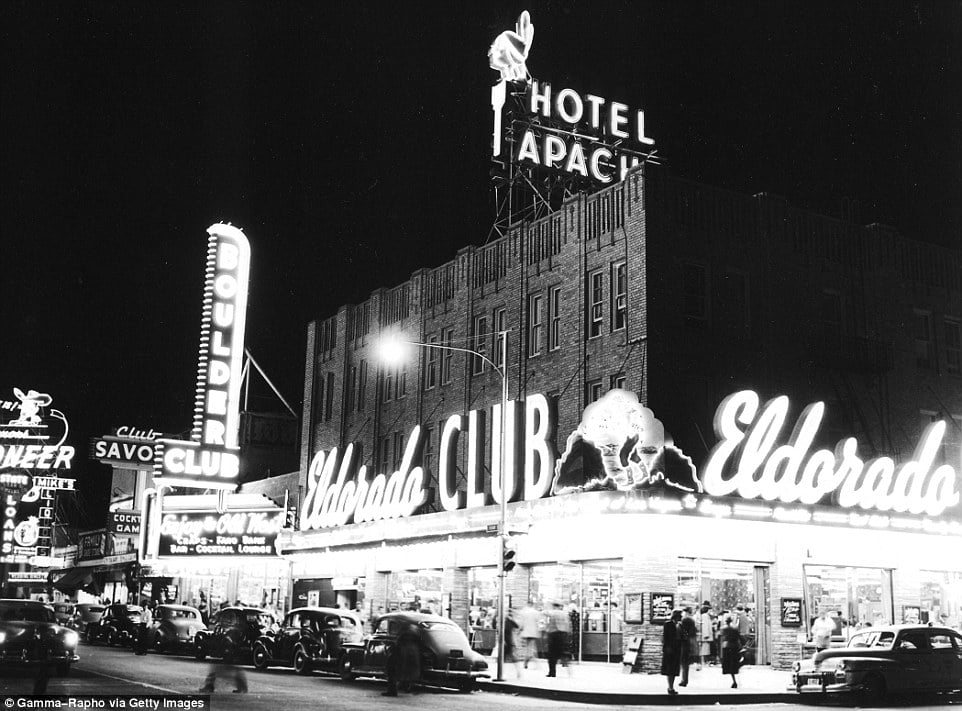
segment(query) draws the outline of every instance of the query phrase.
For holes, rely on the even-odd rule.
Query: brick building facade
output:
[[[452,262],[414,273],[406,283],[373,292],[370,299],[308,326],[301,460],[302,487],[315,453],[355,443],[355,459],[373,473],[397,470],[413,426],[422,425],[420,460],[432,495],[416,517],[289,534],[282,545],[294,563],[294,578],[355,580],[346,602],[364,600],[371,614],[411,597],[398,591],[406,571],[433,570],[442,591],[437,605],[466,627],[485,578],[474,571],[497,565],[498,544],[483,526],[497,521],[497,505],[447,512],[440,506],[437,475],[442,431],[450,415],[486,410],[480,470],[491,479],[493,406],[500,403],[502,379],[482,358],[443,347],[477,350],[501,367],[498,332],[508,330],[506,374],[511,401],[544,393],[557,413],[553,447],[560,453],[587,405],[614,388],[634,392],[700,472],[717,440],[711,424],[720,400],[747,388],[767,398],[786,394],[796,408],[822,400],[826,414],[814,446],[831,447],[845,437],[856,437],[862,459],[885,455],[899,462],[910,459],[925,424],[940,419],[948,423],[938,462],[962,468],[962,253],[910,241],[881,225],[861,226],[801,210],[772,195],[746,196],[680,179],[648,165],[596,194],[571,198],[556,212],[484,246],[462,248]],[[821,606],[846,603],[845,618],[900,619],[915,608],[958,617],[962,596],[962,563],[941,553],[956,537],[885,530],[893,551],[919,545],[927,551],[925,560],[840,554],[834,540],[866,541],[864,531],[766,521],[695,519],[671,512],[637,514],[620,507],[617,492],[594,492],[509,504],[509,515],[530,522],[506,587],[514,602],[559,594],[551,576],[570,579],[581,628],[576,641],[583,658],[619,659],[633,634],[646,639],[641,658],[655,670],[660,630],[646,610],[634,621],[623,606],[638,592],[647,606],[654,592],[673,593],[676,605],[716,594],[742,597],[755,616],[757,661],[785,667],[799,654],[798,630],[779,621],[781,598],[801,598],[809,617]],[[381,364],[377,344],[384,333],[440,347],[417,347],[405,365]],[[461,437],[455,459],[460,476],[468,469],[468,438]],[[864,584],[879,588],[882,600],[862,603],[857,592]],[[600,632],[608,639],[603,651],[587,634]],[[590,516],[593,536],[574,535]],[[958,505],[944,514],[947,520],[961,519]],[[591,620],[598,601],[604,601],[604,613]],[[596,520],[599,509],[622,513]]]

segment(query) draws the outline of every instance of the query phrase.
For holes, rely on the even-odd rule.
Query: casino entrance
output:
[[[768,602],[770,598],[770,570],[768,564],[728,560],[681,557],[679,561],[677,607],[684,608],[690,606],[696,617],[703,602],[710,601],[715,635],[727,615],[736,616],[737,607],[741,605],[748,616],[745,664],[770,665],[771,647],[771,614]]]

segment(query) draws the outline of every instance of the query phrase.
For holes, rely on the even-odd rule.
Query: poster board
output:
[[[670,593],[652,592],[650,603],[650,616],[649,620],[651,624],[663,624],[669,620],[674,609],[674,594]]]
[[[798,597],[782,597],[780,600],[780,623],[782,627],[798,628],[803,626],[802,602],[802,598]]]
[[[644,622],[643,609],[643,593],[627,593],[625,596],[624,606],[625,612],[625,623],[630,624],[640,624]]]

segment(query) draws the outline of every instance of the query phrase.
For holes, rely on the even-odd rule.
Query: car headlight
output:
[[[5,641],[6,637],[6,633],[1,631],[0,632],[0,644],[1,644]]]
[[[64,633],[64,642],[65,646],[71,647],[75,647],[79,641],[79,637],[77,633],[71,630],[69,630]]]
[[[793,661],[792,668],[793,672],[799,672],[801,668],[801,665],[799,661],[795,661],[794,663]]]
[[[845,660],[841,660],[836,663],[835,668],[835,672],[845,672],[848,668],[847,662]]]

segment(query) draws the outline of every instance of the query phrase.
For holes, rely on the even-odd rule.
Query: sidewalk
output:
[[[677,696],[668,696],[666,678],[660,674],[640,673],[629,674],[623,670],[623,665],[592,662],[573,664],[566,669],[559,666],[556,678],[547,678],[547,662],[542,659],[518,676],[516,664],[505,664],[504,682],[484,681],[478,687],[488,692],[505,693],[586,703],[598,703],[622,705],[648,705],[663,704],[680,705],[726,703],[752,703],[801,702],[800,696],[788,690],[791,680],[791,671],[776,671],[767,666],[744,666],[738,676],[738,688],[731,689],[731,677],[722,674],[719,666],[707,666],[698,671],[692,666],[688,687],[679,687],[676,679]],[[497,669],[497,658],[488,657],[489,667],[493,680]]]

